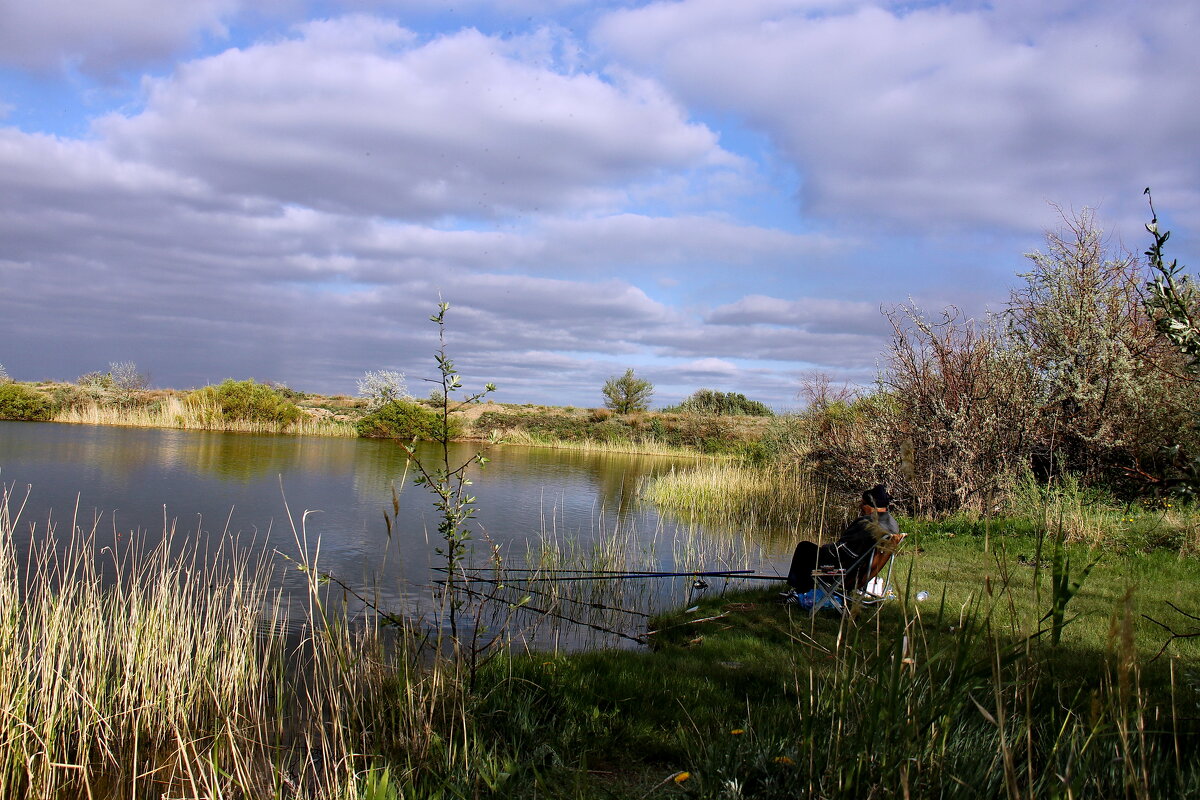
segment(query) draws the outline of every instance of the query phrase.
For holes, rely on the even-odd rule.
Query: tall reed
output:
[[[571,450],[593,453],[610,453],[726,459],[730,456],[703,456],[694,449],[667,445],[648,437],[610,441],[600,441],[591,439],[569,440],[543,435],[519,428],[507,428],[489,432],[490,437],[497,440],[502,440],[505,444]]]
[[[148,406],[129,408],[91,403],[65,408],[55,414],[53,421],[65,423],[242,432],[251,433],[279,433],[279,428],[273,423],[240,419],[227,419],[216,406],[185,402],[179,397],[169,396]],[[298,420],[287,427],[287,432],[300,435],[356,438],[357,432],[353,423],[304,414]]]
[[[95,525],[39,526],[21,522],[22,502],[5,486],[0,501],[0,798],[124,797],[136,800],[165,797],[346,799],[360,797],[364,777],[386,753],[402,786],[443,755],[429,731],[448,728],[444,710],[457,688],[442,671],[420,669],[406,636],[382,636],[378,626],[350,624],[341,608],[328,605],[328,587],[317,578],[315,558],[301,562],[312,570],[306,614],[289,620],[281,594],[272,590],[272,563],[259,543],[240,543],[226,536],[208,547],[169,528],[161,536],[102,534]],[[18,557],[17,538],[33,541],[26,557]]]
[[[704,463],[644,479],[639,487],[639,495],[660,507],[687,518],[729,522],[735,521],[744,528],[781,527],[804,533],[804,538],[825,533],[825,529],[842,521],[840,514],[828,514],[827,494],[814,483],[812,473],[781,464],[762,467],[736,463]]]

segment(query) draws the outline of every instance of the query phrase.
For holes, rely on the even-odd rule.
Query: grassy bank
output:
[[[578,409],[570,407],[492,405],[472,411],[471,427],[478,437],[499,438],[516,443],[601,451],[673,454],[701,454],[753,458],[761,456],[762,438],[771,423],[769,418],[690,413],[641,412],[616,414],[606,409]]]
[[[392,434],[363,433],[355,428],[371,413],[365,400],[343,396],[325,396],[246,381],[227,383],[190,392],[166,389],[121,391],[112,387],[63,383],[7,384],[14,398],[0,398],[0,419],[23,419],[82,424],[344,437]],[[485,403],[450,409],[456,440],[499,440],[518,445],[587,451],[678,456],[711,455],[763,460],[763,438],[771,423],[767,418],[693,413],[638,412],[619,415],[608,410],[517,404]],[[249,413],[244,401],[231,410],[219,391],[231,384],[245,395],[249,389],[270,397],[275,406],[266,413]],[[415,401],[414,405],[430,411],[439,407],[431,401]]]
[[[122,407],[93,402],[83,403],[57,411],[52,418],[53,422],[81,424],[259,433],[280,433],[280,427],[277,423],[226,417],[217,407],[188,403],[178,396],[167,396],[144,406]],[[295,435],[346,437],[357,437],[353,422],[326,414],[307,411],[286,427],[285,432]]]
[[[1100,562],[1073,599],[1060,644],[1052,645],[1043,616],[1053,601],[1050,567],[1036,564],[1037,540],[1020,536],[951,536],[947,533],[911,542],[897,565],[898,602],[848,618],[808,615],[780,605],[774,590],[711,598],[688,610],[653,620],[655,648],[652,652],[605,651],[564,656],[517,657],[490,665],[484,689],[469,709],[475,725],[508,747],[517,771],[505,795],[643,797],[652,793],[708,797],[1184,797],[1200,791],[1200,768],[1190,755],[1200,741],[1200,641],[1178,639],[1155,659],[1169,635],[1148,616],[1178,628],[1198,627],[1181,613],[1200,614],[1200,603],[1192,591],[1200,565],[1169,553],[1113,554]],[[916,591],[929,591],[931,599],[918,603]],[[1078,565],[1089,551],[1072,550]]]

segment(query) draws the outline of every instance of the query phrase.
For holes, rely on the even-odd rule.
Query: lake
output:
[[[410,484],[413,473],[400,446],[391,441],[241,434],[0,421],[0,479],[14,497],[10,511],[25,501],[14,541],[19,556],[54,526],[60,539],[75,525],[96,530],[101,541],[134,535],[154,540],[173,528],[175,539],[234,536],[243,546],[274,553],[278,586],[291,595],[303,594],[307,578],[290,560],[319,555],[318,568],[366,595],[381,607],[423,617],[432,614],[431,588],[440,576],[431,569],[439,564],[436,513],[428,490]],[[749,568],[776,575],[783,571],[795,537],[787,531],[747,531],[713,528],[663,515],[636,497],[639,480],[666,470],[688,467],[690,460],[496,445],[488,450],[489,465],[471,471],[477,512],[471,563],[485,566],[498,555],[508,567],[521,568],[528,563],[573,566],[583,560],[629,569],[683,570]],[[688,601],[697,590],[691,581],[639,581],[618,599],[650,607]],[[383,513],[391,509],[393,486],[399,492],[400,512],[390,538]],[[454,464],[467,460],[480,445],[456,443],[451,451]],[[441,450],[422,444],[420,458],[432,460]],[[725,582],[710,581],[710,592]]]

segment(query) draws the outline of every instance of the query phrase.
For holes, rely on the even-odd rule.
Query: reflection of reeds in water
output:
[[[695,573],[752,569],[764,561],[762,546],[747,534],[714,536],[699,526],[670,523],[652,515],[611,515],[601,511],[593,517],[592,530],[565,534],[557,528],[557,514],[552,514],[536,538],[529,543],[524,558],[468,571],[481,624],[490,629],[507,626],[510,640],[538,647],[574,650],[641,641],[649,615],[673,604],[688,603],[705,590],[719,590],[734,578],[708,577],[698,580]],[[644,573],[685,573],[680,575]]]
[[[278,433],[278,424],[238,419],[225,419],[218,408],[185,402],[179,397],[168,397],[149,406],[134,408],[122,408],[94,403],[60,411],[54,417],[55,422],[84,424],[257,433]],[[345,437],[357,437],[357,431],[352,423],[321,418],[305,414],[285,429],[289,433],[299,435]]]

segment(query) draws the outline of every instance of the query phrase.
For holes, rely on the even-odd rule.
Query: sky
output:
[[[1200,259],[1200,4],[1175,0],[1024,0],[938,3],[843,0],[677,0],[670,2],[308,0],[0,0],[0,363],[17,380],[67,380],[131,360],[159,387],[190,388],[230,378],[280,382],[304,391],[352,394],[366,370],[401,370],[415,396],[428,395],[438,332],[428,317],[447,301],[447,346],[469,390],[494,381],[498,402],[600,406],[603,381],[630,368],[655,384],[654,408],[676,403],[699,388],[741,393],[784,411],[803,404],[797,392],[815,374],[868,386],[884,366],[891,329],[886,313],[903,303],[936,315],[949,305],[974,318],[1002,309],[1034,249],[1075,210],[1094,208],[1115,249],[1146,250],[1147,185],[1171,237],[1168,254],[1195,268]]]

